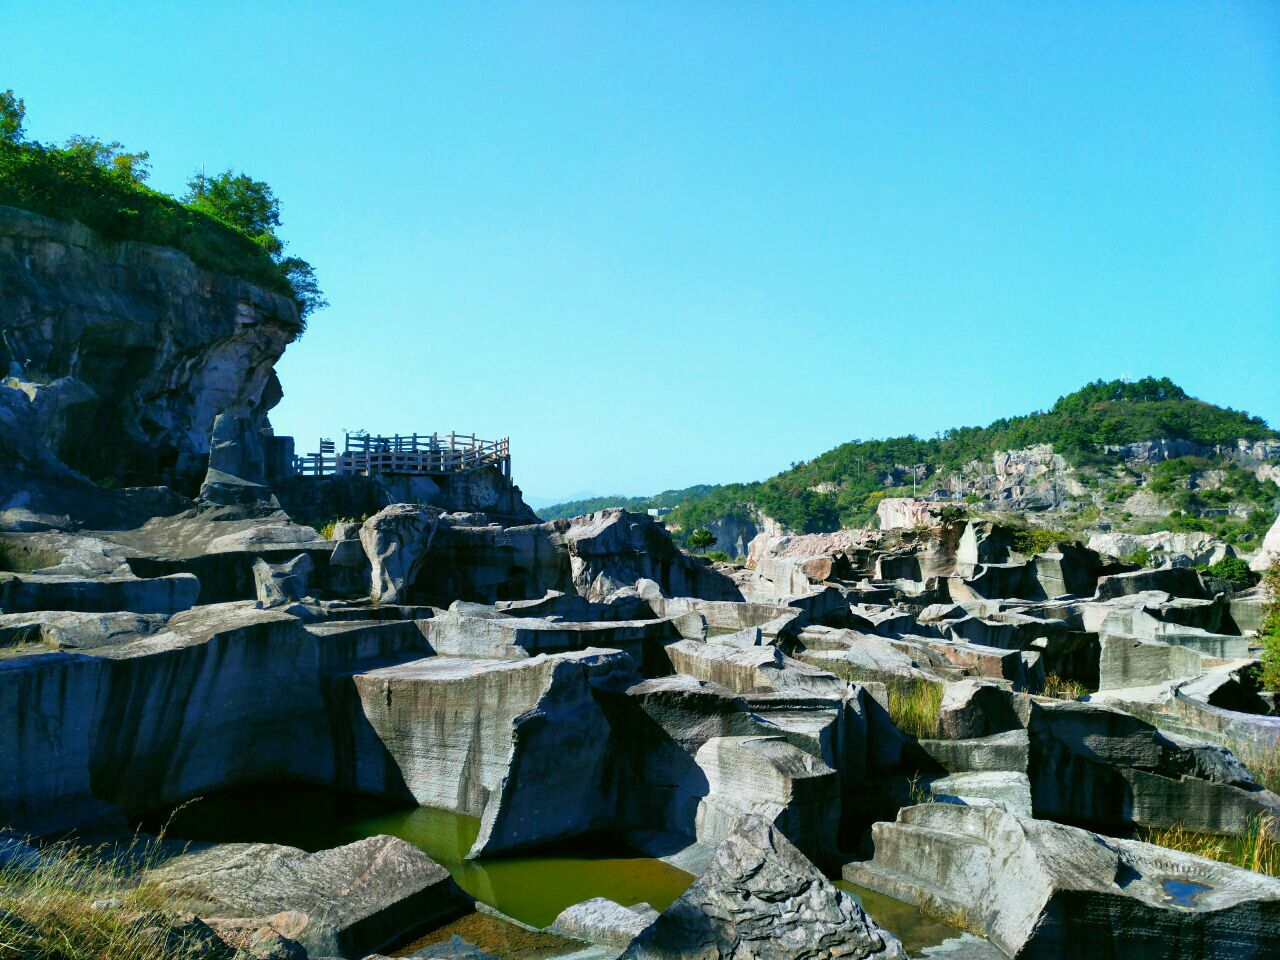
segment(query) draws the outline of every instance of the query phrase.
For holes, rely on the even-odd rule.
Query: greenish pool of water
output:
[[[661,912],[681,895],[694,878],[659,859],[630,855],[626,850],[599,838],[534,856],[464,859],[479,831],[478,819],[444,810],[416,807],[299,784],[261,784],[212,794],[184,805],[142,817],[138,826],[154,834],[167,824],[166,835],[174,840],[278,843],[313,851],[341,845],[378,834],[394,835],[414,844],[447,869],[459,885],[473,897],[522,922],[539,927],[549,925],[566,906],[594,897],[607,897],[627,906],[646,901]]]
[[[925,913],[915,906],[843,880],[837,880],[834,885],[856,897],[864,909],[878,924],[896,935],[902,942],[908,953],[914,956],[917,952],[961,935],[962,931]]]

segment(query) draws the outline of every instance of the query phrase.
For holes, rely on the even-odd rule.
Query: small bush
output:
[[[1122,558],[1123,562],[1143,568],[1150,566],[1152,562],[1152,555],[1150,550],[1145,546],[1140,546],[1130,554]]]
[[[1261,686],[1266,691],[1280,693],[1280,563],[1275,563],[1263,574],[1263,581],[1269,599],[1263,613],[1263,623],[1259,633],[1263,648],[1261,659]]]
[[[358,518],[350,517],[340,517],[329,520],[318,527],[318,531],[323,539],[332,541],[337,525],[345,523],[363,524],[370,517],[366,514]]]
[[[719,550],[711,551],[706,554],[706,558],[712,562],[721,563],[730,563],[732,559],[727,552]]]
[[[1250,568],[1247,562],[1237,557],[1227,557],[1210,565],[1203,565],[1197,568],[1201,572],[1246,587],[1250,587],[1257,584],[1262,578],[1260,574]]]
[[[1057,544],[1074,542],[1075,537],[1063,531],[1042,528],[1028,527],[1014,532],[1012,539],[1013,547],[1017,552],[1027,555],[1033,555],[1051,551]]]

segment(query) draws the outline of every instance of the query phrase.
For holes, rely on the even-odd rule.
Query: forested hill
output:
[[[79,222],[107,240],[141,242],[180,250],[200,267],[293,297],[304,329],[308,315],[327,305],[310,264],[298,257],[285,255],[286,242],[278,235],[281,224],[279,201],[268,184],[232,170],[207,175],[201,170],[194,173],[181,199],[149,187],[150,157],[147,151],[129,152],[119,143],[78,134],[61,145],[36,141],[25,136],[25,103],[11,90],[0,90],[0,204],[58,219]]]
[[[1146,378],[1133,382],[1099,380],[1061,398],[1048,410],[998,420],[984,427],[957,427],[929,440],[913,436],[853,441],[839,446],[762,482],[696,487],[648,498],[606,498],[554,506],[539,512],[545,517],[572,516],[584,509],[626,505],[630,510],[672,505],[671,525],[687,531],[733,515],[747,516],[753,506],[794,531],[829,530],[868,523],[880,498],[905,480],[909,492],[912,466],[921,480],[959,469],[972,460],[988,460],[996,452],[1050,443],[1074,465],[1103,467],[1119,458],[1105,453],[1104,447],[1161,439],[1179,439],[1205,445],[1231,444],[1241,438],[1254,440],[1280,437],[1263,419],[1194,398],[1167,378]]]

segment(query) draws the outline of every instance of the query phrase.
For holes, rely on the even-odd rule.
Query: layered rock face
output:
[[[127,485],[167,482],[191,494],[204,473],[214,417],[224,412],[251,420],[258,429],[268,426],[266,415],[282,396],[273,366],[301,328],[297,309],[290,297],[198,268],[178,251],[141,244],[105,242],[84,227],[9,208],[0,208],[0,288],[4,288],[4,342],[0,346],[0,368],[31,384],[35,393],[46,391],[61,378],[70,378],[75,390],[61,385],[59,409],[41,422],[43,436],[61,461],[93,478],[113,477]]]

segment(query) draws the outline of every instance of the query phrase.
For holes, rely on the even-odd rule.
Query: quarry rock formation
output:
[[[170,483],[190,494],[205,472],[213,420],[221,412],[250,419],[259,429],[269,426],[266,415],[283,395],[273,366],[301,328],[297,308],[290,297],[196,267],[186,256],[171,249],[105,241],[84,227],[5,207],[0,209],[0,286],[5,290],[4,343],[0,348],[0,370],[17,363],[23,381],[43,385],[70,377],[80,395],[94,402],[63,402],[57,414],[43,419],[42,436],[60,460],[92,478],[117,477],[126,485]]]
[[[894,822],[879,823],[874,827],[875,858],[844,867],[845,878],[899,898],[922,897],[936,909],[957,911],[1011,958],[1087,958],[1100,954],[1138,958],[1261,958],[1270,955],[1274,945],[1259,938],[1272,936],[1280,921],[1280,880],[1146,843],[1100,836],[1074,827],[1017,816],[998,809],[941,803],[905,807]]]
[[[4,364],[15,368],[0,395],[0,717],[0,861],[38,871],[59,835],[126,839],[146,816],[219,791],[293,782],[410,810],[428,806],[474,826],[447,870],[409,842],[380,834],[320,850],[263,842],[171,844],[145,869],[187,912],[179,923],[216,957],[356,958],[397,949],[476,906],[449,875],[495,860],[622,848],[689,872],[691,885],[664,910],[591,896],[560,910],[548,931],[579,942],[586,957],[905,957],[902,944],[829,877],[844,878],[949,919],[956,932],[930,956],[1267,958],[1280,938],[1280,880],[1130,839],[1134,832],[1173,827],[1237,838],[1273,828],[1280,804],[1264,777],[1280,745],[1280,710],[1256,672],[1266,595],[1195,569],[1232,549],[1200,534],[1101,535],[1088,544],[905,497],[880,501],[882,529],[788,536],[762,514],[716,529],[747,565],[716,564],[683,551],[658,519],[617,509],[540,523],[503,472],[487,468],[445,477],[272,477],[267,412],[281,395],[271,367],[298,328],[292,301],[197,269],[172,251],[105,244],[81,228],[0,208],[0,287],[5,291]],[[1052,448],[1028,448],[970,465],[943,492],[978,495],[1013,510],[1044,510],[1092,494]],[[1260,441],[1228,450],[1235,463],[1262,471],[1280,459],[1280,444]],[[1120,451],[1135,463],[1155,464],[1194,449],[1152,442]],[[442,936],[422,956],[484,956],[461,936]],[[1125,561],[1141,549],[1161,562],[1149,568]],[[1275,554],[1278,525],[1253,563]],[[103,489],[103,478],[150,485]]]

